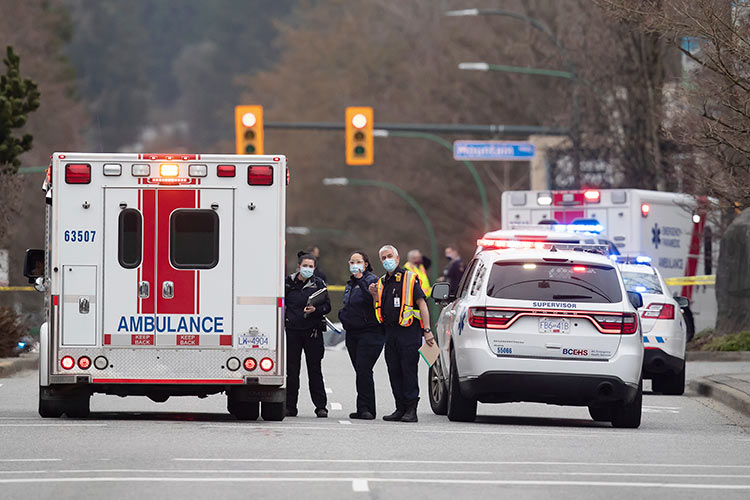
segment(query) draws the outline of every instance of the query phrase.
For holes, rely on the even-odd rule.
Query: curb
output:
[[[743,392],[722,383],[706,378],[701,378],[690,381],[689,388],[700,395],[712,398],[741,413],[750,418],[750,396]]]
[[[750,351],[686,351],[686,361],[750,361]]]
[[[37,369],[39,364],[39,355],[35,353],[15,358],[4,358],[0,359],[0,378],[6,378],[18,372],[25,370]]]

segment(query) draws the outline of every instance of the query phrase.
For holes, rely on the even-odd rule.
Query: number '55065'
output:
[[[64,241],[69,242],[94,242],[96,230],[64,230]]]

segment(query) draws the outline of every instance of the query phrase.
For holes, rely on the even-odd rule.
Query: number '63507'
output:
[[[96,231],[94,230],[64,230],[64,242],[94,242]]]

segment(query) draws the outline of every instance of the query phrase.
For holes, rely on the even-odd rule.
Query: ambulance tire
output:
[[[477,411],[477,400],[464,397],[460,390],[458,372],[455,357],[455,353],[451,350],[451,365],[447,401],[447,416],[450,421],[469,422],[475,422]]]
[[[90,414],[90,394],[79,394],[72,397],[66,401],[66,413],[69,418],[87,418]]]
[[[44,387],[40,386],[39,391],[39,402],[38,409],[39,415],[43,418],[60,418],[64,412],[65,413],[66,408],[63,400],[51,397],[51,391],[49,387]]]
[[[667,373],[656,376],[655,375],[652,383],[653,391],[661,393],[665,395],[680,395],[684,394],[685,386],[685,365],[684,360],[681,369],[676,373]]]
[[[228,412],[234,416],[238,420],[242,420],[246,421],[251,420],[257,420],[260,412],[260,406],[259,402],[247,401],[237,401],[230,398],[227,406]]]
[[[435,362],[428,371],[428,384],[429,400],[431,408],[434,414],[439,415],[446,415],[448,408],[447,390],[442,370],[441,360],[439,356]]]
[[[621,401],[612,406],[612,426],[616,428],[638,428],[641,422],[642,404],[642,380],[638,388],[636,395],[632,401],[627,403]]]
[[[284,419],[286,406],[284,402],[262,402],[261,405],[261,414],[264,421],[281,421]]]

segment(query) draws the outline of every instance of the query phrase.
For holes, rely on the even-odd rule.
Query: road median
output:
[[[28,353],[15,358],[0,358],[0,378],[5,378],[24,370],[37,369],[39,364],[39,355],[36,353]]]

